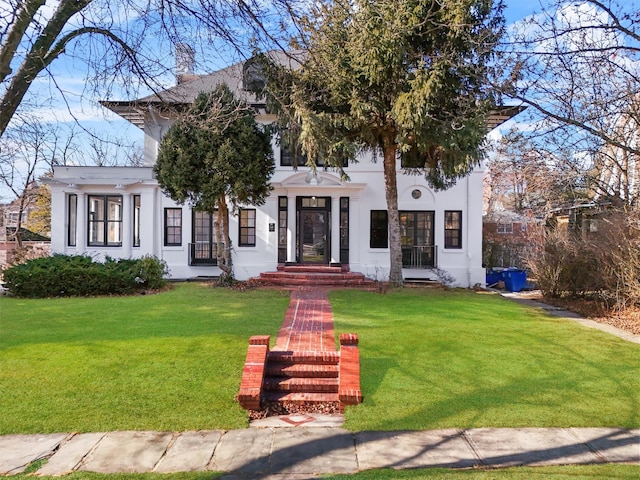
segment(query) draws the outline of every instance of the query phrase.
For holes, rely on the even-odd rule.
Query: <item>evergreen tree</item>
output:
[[[217,221],[215,227],[218,265],[225,274],[233,276],[228,222],[230,202],[232,212],[240,205],[246,204],[259,205],[263,204],[272,188],[269,182],[275,168],[269,131],[256,122],[253,109],[237,100],[227,86],[221,85],[209,94],[200,93],[189,111],[171,127],[162,140],[154,170],[163,192],[179,204],[188,204],[194,209],[212,214],[217,210]]]
[[[382,153],[389,224],[390,254],[390,283],[402,285],[402,258],[397,200],[396,163],[398,158],[412,171],[424,172],[431,185],[438,189],[448,188],[459,178],[465,176],[479,163],[486,132],[486,118],[496,102],[488,86],[489,64],[503,28],[502,2],[489,0],[337,0],[320,2],[311,16],[302,23],[301,36],[297,41],[301,49],[300,68],[288,70],[273,64],[268,66],[270,103],[280,112],[280,123],[287,126],[293,137],[290,141],[299,144],[312,163],[320,158],[341,171],[345,155],[353,161],[357,152],[364,149]]]

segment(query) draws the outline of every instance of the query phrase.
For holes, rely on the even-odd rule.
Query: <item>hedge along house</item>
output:
[[[123,258],[153,255],[167,262],[172,279],[218,275],[214,245],[213,218],[208,214],[175,203],[162,193],[154,177],[153,169],[161,139],[183,109],[190,105],[200,92],[207,92],[224,82],[238,98],[253,106],[258,121],[267,125],[276,119],[250,91],[256,72],[251,61],[236,64],[208,75],[194,75],[190,69],[190,52],[187,47],[178,58],[178,83],[164,92],[131,101],[101,103],[144,131],[144,164],[140,167],[90,167],[56,166],[50,183],[52,198],[52,252]],[[294,167],[291,153],[272,140],[276,170],[271,180],[273,191],[265,204],[258,207],[247,205],[229,219],[235,277],[245,280],[286,265],[333,265],[379,280],[388,279],[389,259],[386,205],[382,162],[374,162],[370,154],[344,166],[351,180],[343,182],[337,173],[319,167],[316,171],[304,166]],[[435,279],[445,277],[459,287],[485,283],[485,272],[482,266],[482,208],[483,174],[479,167],[448,190],[436,192],[430,188],[422,175],[404,175],[399,161],[398,198],[401,222],[404,278]],[[491,115],[489,129],[496,127],[520,111],[519,107],[506,107]]]

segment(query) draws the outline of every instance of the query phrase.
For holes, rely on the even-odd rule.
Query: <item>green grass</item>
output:
[[[507,480],[542,480],[546,479],[557,480],[636,480],[640,475],[640,465],[623,465],[607,464],[605,465],[570,466],[536,467],[523,467],[489,470],[457,470],[436,468],[432,469],[406,470],[373,470],[351,475],[331,475],[319,477],[327,480],[385,480],[389,479],[424,480]],[[167,474],[102,474],[83,472],[79,472],[62,477],[67,480],[212,480],[220,477],[222,473],[200,472],[191,472]],[[19,479],[34,478],[25,474],[9,477],[17,480]],[[49,479],[57,479],[61,477],[37,477],[44,480]]]
[[[326,480],[385,480],[389,479],[416,480],[507,480],[534,480],[538,479],[565,480],[632,480],[637,479],[640,474],[640,465],[618,465],[608,464],[606,465],[568,466],[538,467],[521,467],[502,469],[474,470],[456,470],[436,468],[432,469],[410,470],[399,471],[395,470],[375,470],[363,472],[353,475],[322,476]]]
[[[480,295],[472,292],[405,289],[383,294],[350,290],[331,292],[336,332],[354,332],[360,335],[362,385],[366,403],[346,409],[347,427],[352,430],[385,430],[492,427],[599,426],[640,428],[640,347],[599,331],[587,329],[493,295]],[[0,297],[0,434],[77,431],[230,429],[247,427],[247,416],[235,401],[249,336],[269,333],[274,341],[289,302],[287,292],[257,290],[242,292],[196,284],[177,284],[174,289],[157,295],[123,297],[28,300]]]
[[[346,409],[346,427],[354,431],[487,427],[573,427],[602,426],[640,428],[640,346],[599,331],[582,327],[570,321],[555,319],[538,310],[524,307],[496,295],[482,295],[467,291],[442,291],[419,289],[402,289],[385,295],[353,290],[334,291],[330,294],[336,332],[354,332],[359,334],[361,359],[361,385],[365,399],[364,404]]]
[[[156,295],[119,297],[28,300],[0,297],[0,434],[129,430],[182,430],[243,428],[247,426],[247,415],[233,399],[238,390],[249,337],[255,334],[271,334],[274,341],[288,304],[288,293],[273,291],[255,291],[240,292],[189,283],[176,285],[173,289]]]

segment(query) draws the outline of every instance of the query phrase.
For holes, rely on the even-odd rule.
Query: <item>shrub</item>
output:
[[[34,259],[7,269],[3,272],[5,282],[10,294],[19,297],[36,298],[66,296],[121,295],[143,290],[160,288],[164,283],[163,275],[167,272],[166,263],[153,257],[145,257],[138,259],[115,260],[107,257],[104,263],[95,262],[88,256],[72,256],[56,254],[50,257]]]
[[[527,265],[543,294],[551,296],[588,296],[601,299],[611,308],[623,308],[640,305],[640,215],[636,212],[615,212],[610,211],[599,219],[597,231],[585,232],[581,235],[557,229],[549,230],[542,241],[537,245],[527,260]]]

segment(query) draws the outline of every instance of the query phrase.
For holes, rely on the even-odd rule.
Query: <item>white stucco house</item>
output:
[[[144,166],[137,167],[56,166],[50,183],[52,199],[52,252],[125,258],[154,255],[166,262],[174,279],[219,275],[213,248],[213,220],[209,215],[175,203],[161,192],[152,171],[161,139],[176,117],[165,105],[170,104],[175,108],[190,104],[198,93],[211,90],[224,81],[238,97],[254,105],[258,122],[270,123],[275,119],[244,87],[250,64],[239,63],[208,75],[178,75],[178,84],[162,93],[131,101],[101,103],[144,131]],[[277,269],[279,265],[336,265],[381,281],[388,277],[389,261],[386,207],[382,161],[374,163],[368,155],[345,167],[351,181],[343,182],[337,173],[319,167],[315,176],[307,166],[293,167],[291,157],[274,138],[273,146],[276,169],[271,181],[274,188],[266,203],[258,207],[248,205],[231,218],[230,227],[235,277],[246,279]],[[449,190],[436,192],[430,188],[422,175],[404,175],[398,161],[398,201],[401,217],[404,278],[436,279],[442,271],[458,285],[466,287],[485,283],[485,271],[482,265],[482,224],[483,172],[479,167]],[[489,130],[519,112],[517,108],[505,108],[492,115]]]

